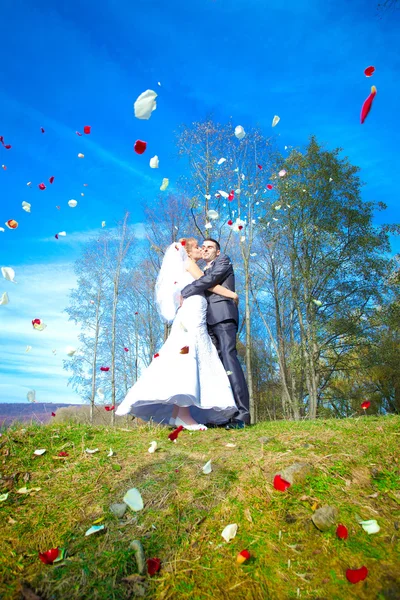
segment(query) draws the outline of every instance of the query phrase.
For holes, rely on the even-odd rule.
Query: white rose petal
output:
[[[209,222],[205,224],[205,229],[210,229],[212,228],[212,224]]]
[[[76,353],[77,349],[71,346],[67,346],[65,349],[65,353],[69,356],[71,357]]]
[[[228,542],[233,539],[235,538],[237,531],[238,527],[237,524],[229,524],[231,525],[226,526],[222,532],[222,536],[226,542]]]
[[[202,468],[203,473],[206,474],[210,474],[212,471],[211,460],[209,460]]]
[[[143,509],[144,505],[143,500],[140,493],[136,488],[131,488],[133,489],[128,490],[123,499],[123,500],[131,509],[135,511],[139,511]]]
[[[100,451],[99,450],[98,448],[92,449],[94,450],[86,448],[85,451],[85,452],[89,454],[93,454]]]
[[[23,201],[22,204],[22,209],[28,213],[32,212],[31,211],[31,204],[25,201]]]
[[[235,131],[234,132],[236,137],[240,140],[244,138],[246,134],[243,127],[239,125],[235,127]]]
[[[207,215],[208,218],[213,220],[218,219],[219,215],[217,211],[213,210],[208,210]]]
[[[156,102],[157,94],[152,90],[149,89],[139,95],[134,104],[134,113],[136,118],[148,120],[151,116],[152,112],[156,109],[157,105]]]
[[[34,455],[38,455],[39,456],[43,455],[46,451],[46,449],[38,449],[34,451]]]
[[[102,221],[101,225],[103,229],[106,225],[106,221]]]
[[[15,275],[15,271],[10,267],[1,267],[1,271],[4,278],[9,281],[15,283],[17,283],[14,281]]]
[[[161,191],[165,191],[167,188],[169,184],[169,179],[167,178],[163,178],[162,183],[160,187],[160,188]]]
[[[220,165],[224,163],[225,161],[226,163],[226,158],[223,157],[219,159],[217,164]]]
[[[272,121],[272,127],[274,127],[279,123],[280,119],[280,117],[276,115],[275,115]]]
[[[157,443],[156,441],[152,441],[148,450],[149,453],[155,453],[155,452],[157,449]]]
[[[102,388],[98,388],[97,390],[97,394],[100,400],[103,401],[104,401],[105,397],[104,390]]]
[[[78,203],[75,199],[72,199],[68,201],[68,206],[72,208],[76,207]]]
[[[7,305],[9,302],[9,298],[7,292],[4,292],[1,297],[0,300],[0,306],[3,305]]]
[[[32,390],[27,393],[27,400],[30,402],[36,402],[36,391],[34,390]]]
[[[380,532],[380,527],[377,522],[377,521],[372,519],[372,520],[363,521],[359,521],[359,523],[366,532],[370,535],[376,533]]]
[[[155,156],[151,158],[149,163],[151,168],[158,168],[159,166],[159,159],[157,155],[155,155]]]

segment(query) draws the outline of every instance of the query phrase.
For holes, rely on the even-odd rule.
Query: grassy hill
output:
[[[355,419],[308,422],[266,422],[238,432],[215,429],[197,433],[181,432],[176,443],[169,442],[167,429],[146,425],[132,430],[51,423],[46,426],[10,427],[0,438],[0,494],[10,494],[0,505],[0,598],[103,600],[122,599],[141,596],[159,600],[180,599],[247,600],[304,598],[316,600],[400,599],[400,494],[398,452],[400,437],[400,417],[363,417]],[[137,572],[134,552],[129,546],[133,540],[140,540],[148,558],[161,558],[161,571],[143,581],[131,577],[130,583],[121,580]],[[319,531],[310,519],[324,504],[338,508],[337,522],[348,527],[348,540],[339,540],[335,534],[336,523],[326,532]],[[272,481],[278,470],[300,462],[310,465],[308,475],[283,493],[274,489]],[[128,509],[121,519],[109,511],[110,504],[120,502],[128,489],[136,487],[144,499],[144,509],[136,513]],[[67,558],[53,565],[44,565],[37,554],[58,546],[67,550]],[[368,578],[354,585],[346,580],[346,568],[368,567]],[[377,520],[382,530],[369,536],[358,523],[357,518]],[[237,536],[227,544],[220,535],[226,524],[238,524]],[[245,548],[252,554],[250,560],[239,566],[235,556]],[[85,538],[85,533],[94,523],[106,525],[104,530]],[[213,471],[205,476],[202,466],[211,458]],[[152,440],[157,440],[158,450],[152,455],[147,450]],[[22,487],[41,489],[27,494],[16,493]],[[32,453],[39,447],[47,450],[41,457]],[[86,453],[85,448],[100,450],[93,454]],[[60,451],[69,453],[67,457],[57,457]],[[106,456],[112,447],[114,456]]]

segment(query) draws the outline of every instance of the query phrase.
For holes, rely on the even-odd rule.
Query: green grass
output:
[[[183,431],[176,444],[169,442],[166,429],[145,425],[132,430],[62,424],[17,426],[3,432],[0,442],[0,494],[9,491],[8,499],[0,504],[0,599],[21,599],[21,584],[29,585],[44,600],[114,600],[132,597],[122,578],[137,572],[130,541],[140,539],[148,557],[160,557],[163,566],[157,575],[148,579],[147,597],[158,600],[181,599],[284,600],[294,598],[338,600],[396,598],[387,591],[391,585],[400,598],[399,561],[400,494],[398,456],[400,417],[368,418],[306,422],[268,422],[240,431],[211,430],[191,434]],[[349,538],[344,542],[336,538],[335,529],[321,534],[310,521],[316,505],[331,504],[339,509],[339,521],[348,527]],[[274,474],[295,462],[308,462],[314,467],[303,483],[294,485],[285,494],[274,490],[272,483]],[[109,504],[121,501],[127,489],[138,487],[146,507],[136,514],[129,510],[121,520],[109,513]],[[67,559],[53,566],[41,564],[37,553],[57,546],[67,548]],[[369,569],[369,578],[355,586],[347,582],[344,571],[364,565]],[[357,514],[365,519],[376,518],[382,529],[378,534],[368,536],[357,522]],[[238,536],[227,545],[220,534],[228,523],[238,523]],[[107,531],[87,537],[83,534],[99,518]],[[250,561],[238,567],[235,555],[246,548],[252,553]],[[15,493],[22,486],[42,488],[30,496]],[[211,458],[214,472],[204,476],[201,468]],[[65,462],[53,459],[61,449],[70,453]],[[147,452],[151,440],[157,440],[159,449],[154,455]],[[33,457],[33,450],[46,447],[46,455]],[[85,454],[85,447],[101,449],[96,455]],[[273,438],[263,446],[258,439],[262,436]],[[110,446],[116,455],[107,458]],[[237,444],[235,448],[226,448],[228,442]]]

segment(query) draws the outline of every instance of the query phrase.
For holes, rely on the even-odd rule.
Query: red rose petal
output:
[[[136,315],[138,315],[138,312],[133,313]]]
[[[168,438],[172,441],[173,441],[178,438],[179,433],[183,430],[183,426],[180,426],[177,428],[168,435]]]
[[[292,485],[291,484],[283,479],[282,479],[280,475],[279,474],[274,477],[274,479],[273,484],[275,489],[283,492],[288,488]]]
[[[346,572],[346,577],[350,583],[356,584],[357,583],[361,581],[365,580],[368,574],[368,569],[364,566],[360,567],[362,568],[351,570],[353,569],[347,569]]]
[[[147,143],[146,142],[141,140],[137,140],[134,145],[134,149],[136,153],[140,155],[144,153],[146,149],[147,145]]]
[[[59,549],[57,548],[53,548],[43,553],[39,553],[39,559],[45,564],[53,564],[54,560],[58,557],[59,553]]]
[[[249,551],[247,550],[242,550],[239,554],[245,558],[246,560],[250,559],[250,555],[251,556]]]
[[[127,352],[129,351],[129,348],[125,347],[124,346],[124,351]]]
[[[369,113],[372,107],[373,101],[376,95],[377,91],[376,87],[372,85],[371,89],[371,93],[370,94],[364,102],[362,108],[360,119],[361,124],[363,124]]]
[[[371,403],[370,401],[365,401],[361,404],[361,408],[364,410],[366,410],[370,407]]]
[[[273,185],[269,184],[266,185],[268,186],[266,186],[268,190],[272,190],[273,189]]]
[[[46,188],[45,184],[44,183],[40,183],[38,186],[40,190],[45,190]]]
[[[11,219],[7,221],[7,226],[11,229],[16,229],[18,226],[18,222],[13,219]]]
[[[262,170],[263,166],[262,168],[262,165],[257,165],[260,170]]]
[[[91,126],[84,126],[84,134],[88,135],[89,134],[91,133]]]
[[[160,569],[161,564],[161,560],[158,558],[151,558],[147,559],[147,564],[148,574],[151,576],[155,575]]]
[[[365,76],[370,78],[375,71],[375,67],[371,66],[368,66],[364,71]]]
[[[8,144],[8,145],[3,146],[6,148],[4,149],[8,149],[7,150],[12,148],[12,146]]]
[[[115,407],[114,405],[110,406],[106,406],[104,407],[107,412],[112,411],[116,408]]]
[[[233,221],[231,220],[230,220],[226,223],[230,226],[234,225],[233,224]]]
[[[100,370],[104,372],[108,372],[110,368],[111,367],[100,367]]]
[[[56,415],[56,413],[52,412],[51,415],[53,417],[57,416]]]
[[[185,346],[181,348],[180,353],[181,354],[188,354],[189,352],[189,346]]]
[[[340,524],[339,524],[336,530],[336,534],[339,539],[343,539],[343,540],[347,539],[348,535],[348,531],[346,527],[344,525]]]
[[[64,451],[60,451],[58,454],[58,456],[62,457],[66,457],[69,456],[68,452]]]
[[[186,244],[186,240],[182,240],[181,243],[182,246],[185,246]]]
[[[35,324],[39,325],[41,324],[41,320],[37,318],[33,320],[32,321],[32,326],[36,325]]]
[[[228,201],[232,201],[234,198],[234,190],[231,190],[231,191],[228,197]]]
[[[153,357],[154,359],[159,357],[159,353],[155,353]]]
[[[59,239],[59,238],[58,234],[55,234],[55,238],[58,239]]]
[[[49,182],[51,185],[54,181],[55,177],[53,176],[52,175],[49,179]]]
[[[41,127],[41,130],[42,134],[46,132],[45,131],[43,127]]]

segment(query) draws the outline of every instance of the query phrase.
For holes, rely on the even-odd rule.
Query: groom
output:
[[[220,284],[235,292],[235,278],[232,264],[229,257],[220,253],[220,245],[215,239],[205,239],[202,247],[203,255],[206,264],[204,276],[185,287],[181,293],[184,299],[196,294],[205,292],[208,304],[207,317],[208,331],[217,350],[224,367],[228,373],[234,397],[238,412],[233,423],[229,428],[241,428],[250,423],[249,404],[249,393],[243,372],[237,357],[236,340],[239,318],[237,305],[230,299],[209,292],[208,288]]]

